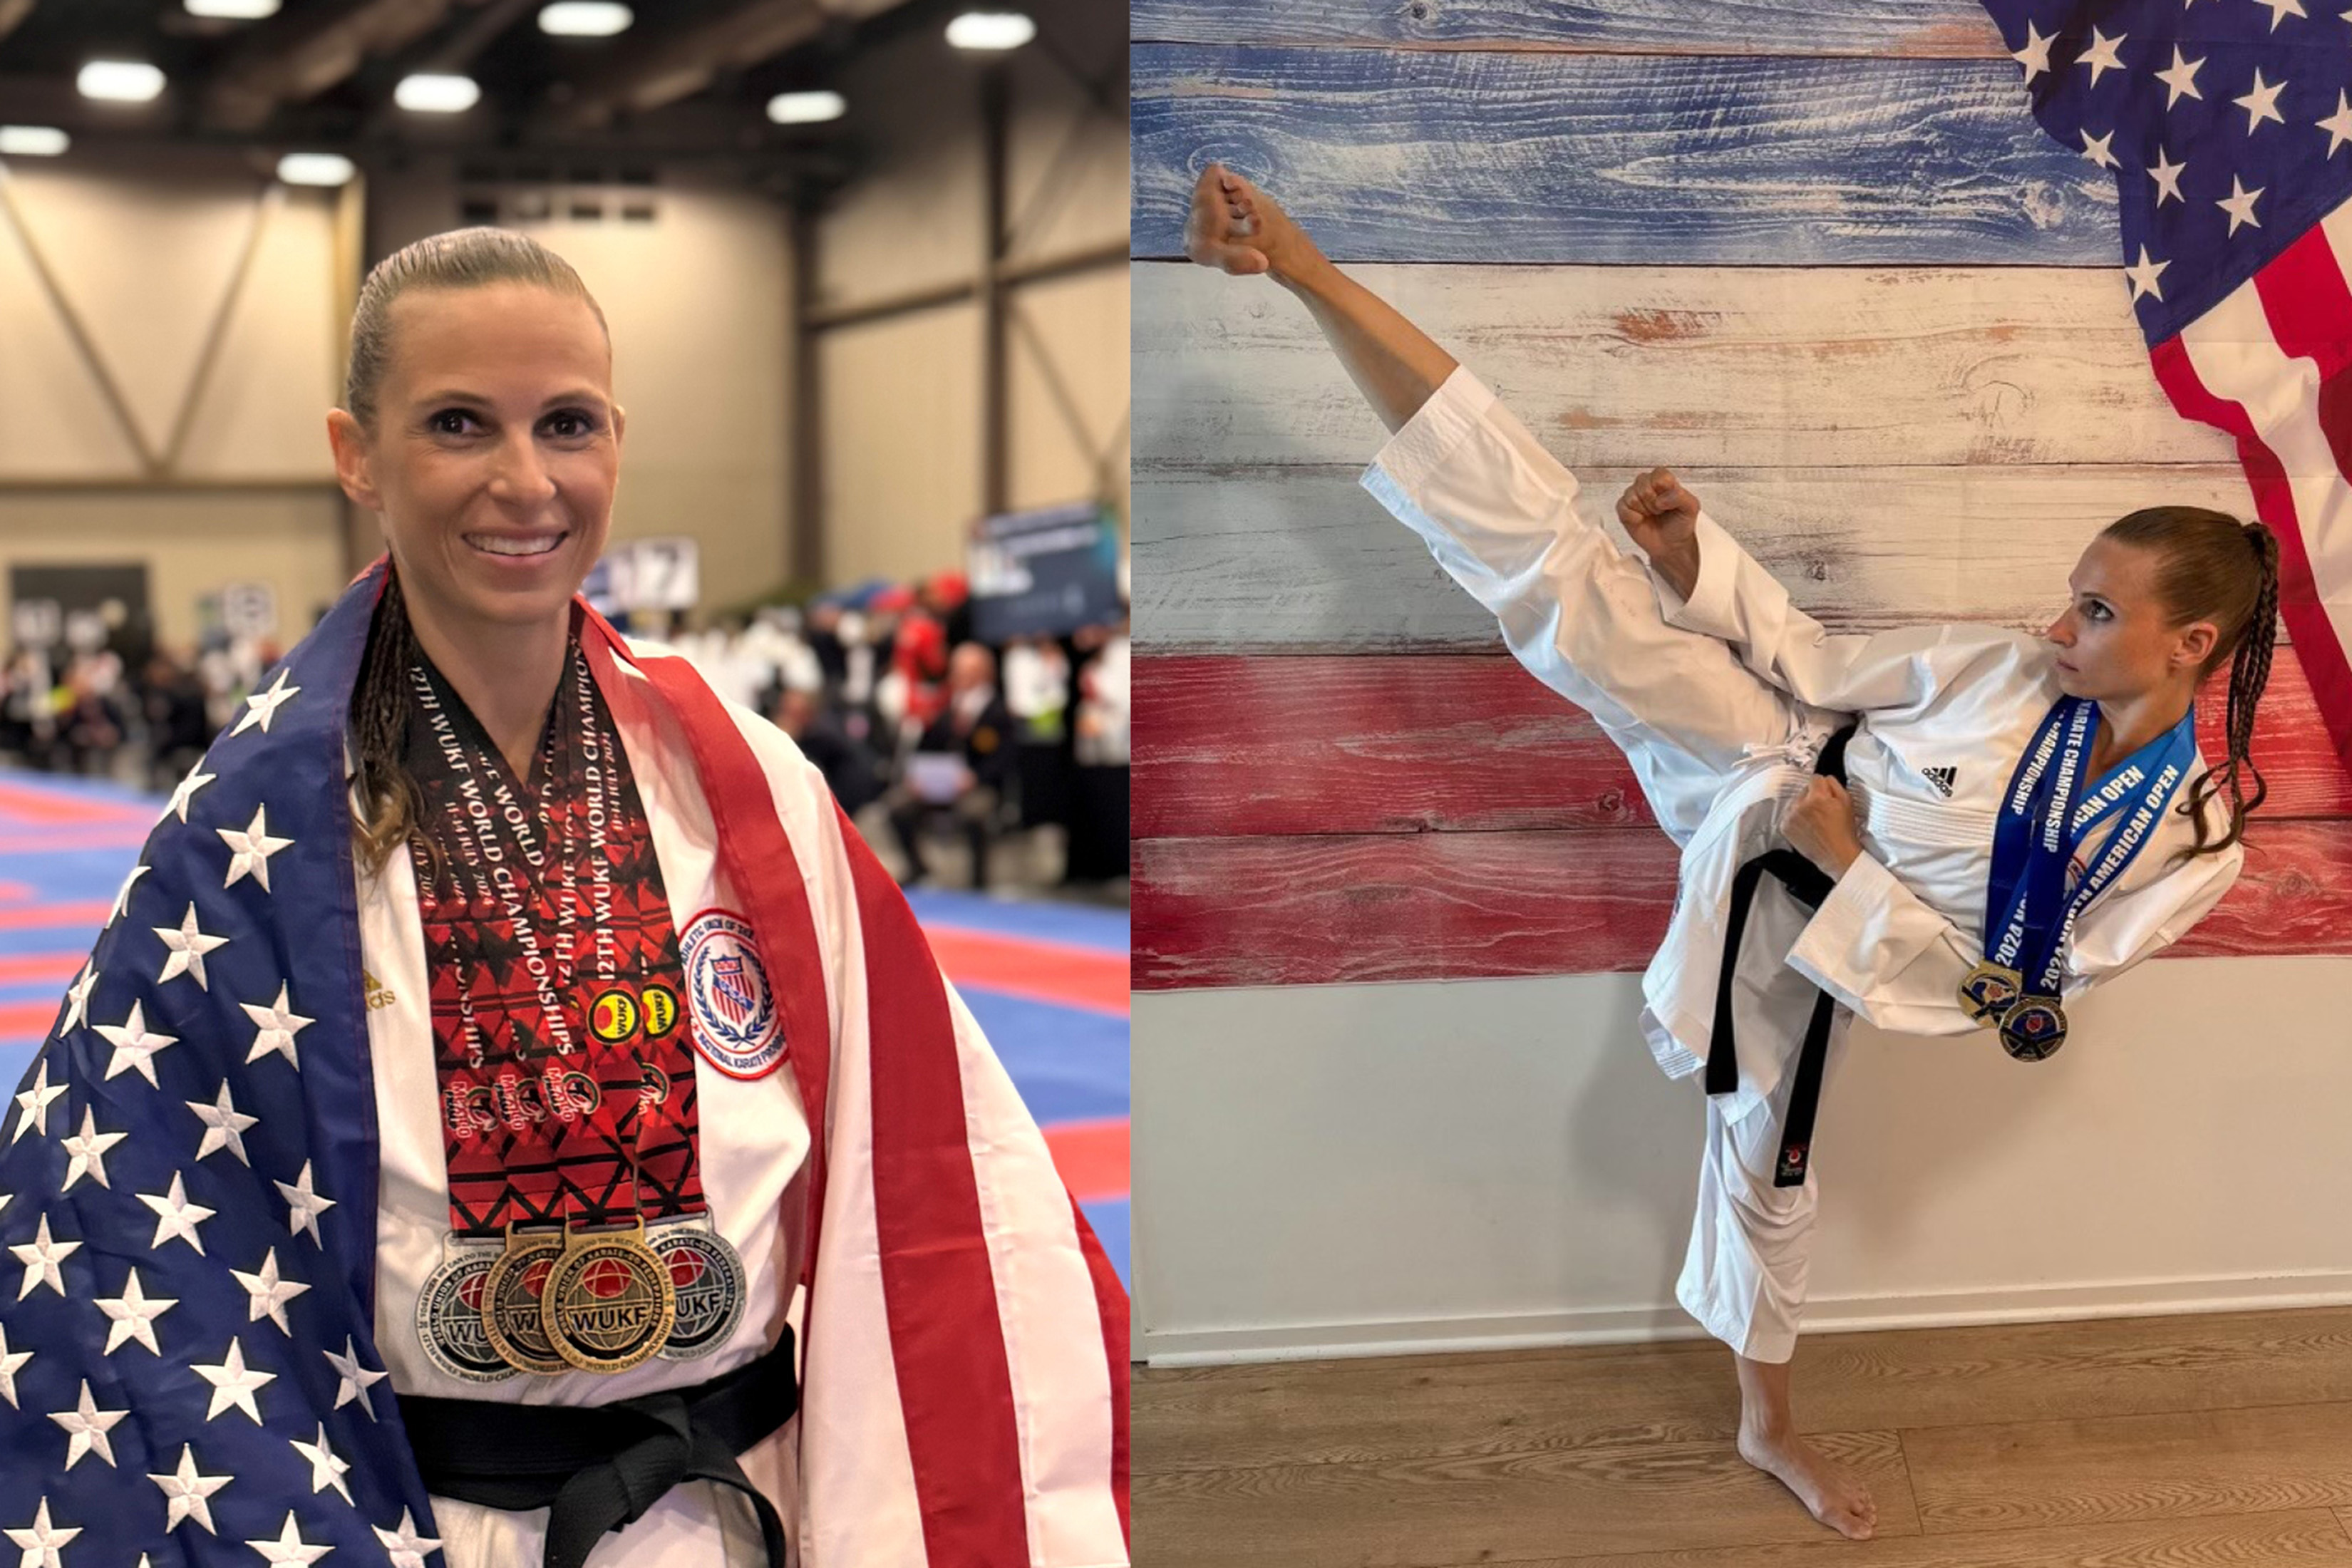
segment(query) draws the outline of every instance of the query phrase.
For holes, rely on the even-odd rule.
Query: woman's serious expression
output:
[[[611,400],[611,350],[595,315],[586,301],[533,286],[503,282],[465,289],[419,289],[401,296],[390,306],[391,353],[377,399],[378,427],[367,433],[341,410],[329,416],[340,475],[355,502],[379,512],[404,590],[452,619],[506,625],[538,623],[561,616],[607,540],[625,416]]]
[[[2101,537],[2086,548],[2069,581],[2073,602],[2043,635],[2055,647],[2061,689],[2073,696],[2110,702],[2137,698],[2194,672],[2212,645],[2213,626],[2208,621],[2173,627],[2156,592],[2157,561],[2148,551]]]

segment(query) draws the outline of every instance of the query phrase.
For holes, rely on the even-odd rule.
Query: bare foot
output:
[[[1737,1448],[1744,1460],[1785,1483],[1815,1518],[1852,1540],[1868,1539],[1874,1533],[1875,1505],[1862,1480],[1845,1467],[1831,1462],[1793,1431],[1769,1437],[1742,1425]]]

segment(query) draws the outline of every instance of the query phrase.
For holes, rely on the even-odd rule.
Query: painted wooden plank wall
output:
[[[1986,12],[1969,0],[1287,0],[1282,5],[1235,5],[1227,0],[1134,0],[1129,8],[1131,38],[1139,42],[1387,46],[1455,48],[1513,47],[1630,51],[1987,58],[2006,52]]]
[[[1138,44],[1131,49],[1135,256],[1179,257],[1184,200],[1203,164],[1220,159],[1273,189],[1336,260],[1652,264],[1671,254],[1676,265],[2114,265],[2116,192],[2107,173],[2050,142],[2028,116],[2016,64],[2004,60],[1640,56]]]
[[[2065,574],[2096,528],[2136,505],[2189,501],[2247,514],[2250,497],[2226,439],[2174,416],[2156,388],[2116,268],[2113,186],[2033,127],[2012,64],[1977,6],[1938,0],[1828,6],[1641,0],[1620,5],[1326,0],[1283,7],[1143,0],[1134,14],[1136,489],[1139,664],[1134,984],[1149,989],[1641,969],[1664,926],[1675,864],[1622,760],[1589,721],[1500,658],[1495,625],[1356,484],[1382,434],[1297,304],[1273,286],[1172,264],[1190,184],[1211,158],[1264,180],[1331,253],[1469,363],[1578,474],[1596,520],[1636,468],[1671,465],[1809,610],[1839,631],[1973,619],[2039,631],[2063,604]],[[2249,872],[2179,952],[2352,952],[2352,783],[2328,757],[2301,673],[2282,651],[2255,745],[2273,792],[2249,840]],[[2221,755],[2219,692],[2202,702],[2207,755]]]

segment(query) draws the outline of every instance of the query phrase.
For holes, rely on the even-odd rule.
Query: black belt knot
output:
[[[698,1385],[595,1405],[551,1405],[402,1395],[401,1415],[428,1492],[508,1511],[549,1508],[543,1568],[579,1568],[604,1534],[636,1521],[681,1480],[706,1479],[742,1491],[755,1506],[771,1568],[785,1568],[785,1535],[775,1508],[746,1477],[735,1457],[782,1426],[798,1406],[793,1334],[787,1328],[779,1345],[753,1363]]]
[[[1738,1088],[1738,1060],[1732,1013],[1733,984],[1747,918],[1761,877],[1769,872],[1805,907],[1817,910],[1836,883],[1826,872],[1793,849],[1774,849],[1749,858],[1737,871],[1728,911],[1705,1078],[1705,1089],[1710,1096],[1732,1092]],[[1802,1046],[1773,1179],[1775,1187],[1801,1186],[1806,1172],[1835,999],[1825,992],[1818,994]],[[1858,721],[1837,731],[1825,743],[1816,762],[1815,773],[1845,783],[1844,754],[1846,744],[1858,729]]]

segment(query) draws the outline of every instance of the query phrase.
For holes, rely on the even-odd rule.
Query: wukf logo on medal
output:
[[[729,1076],[749,1079],[761,1076],[775,1068],[785,1049],[777,1000],[746,920],[730,912],[711,910],[693,918],[681,941],[682,956],[695,1044],[705,1058]]]

